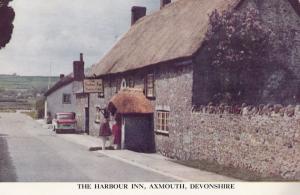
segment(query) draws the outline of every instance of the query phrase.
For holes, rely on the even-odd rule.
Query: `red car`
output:
[[[69,132],[75,133],[76,131],[76,127],[77,123],[76,118],[76,114],[73,112],[67,112],[63,113],[56,113],[53,120],[52,119],[53,129],[56,133]]]

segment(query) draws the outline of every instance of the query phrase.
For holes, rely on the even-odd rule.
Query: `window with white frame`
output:
[[[65,104],[71,104],[71,94],[63,94],[62,99],[62,103]]]
[[[99,107],[96,107],[95,119],[95,123],[100,123],[101,117],[101,111]]]
[[[155,96],[155,81],[154,74],[147,74],[145,80],[145,96],[149,98],[154,98]]]
[[[127,84],[126,79],[122,79],[121,84],[121,90],[122,90],[126,88],[127,88]]]
[[[169,127],[170,121],[169,117],[170,117],[169,113],[170,113],[169,111],[159,110],[158,110],[156,114],[156,131],[158,132],[165,133],[169,133]]]

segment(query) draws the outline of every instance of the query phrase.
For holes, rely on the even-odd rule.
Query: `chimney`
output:
[[[80,53],[80,61],[74,61],[73,64],[73,68],[74,80],[77,81],[82,81],[84,78],[85,77],[84,72],[84,66],[83,55],[84,54]]]
[[[63,79],[65,75],[64,74],[60,74],[60,79]]]
[[[146,7],[134,6],[133,6],[131,10],[132,14],[131,19],[131,25],[134,25],[138,20],[146,15]]]
[[[161,9],[167,5],[167,4],[171,3],[171,0],[160,0],[161,3],[160,8]]]
[[[83,53],[80,53],[80,61],[83,62]]]

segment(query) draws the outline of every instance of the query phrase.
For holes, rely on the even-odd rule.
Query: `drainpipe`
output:
[[[87,97],[88,105],[87,103],[88,107],[87,106],[88,110],[88,117],[89,115],[88,122],[88,129],[86,129],[86,133],[89,135],[90,134],[89,131],[91,127],[90,124],[90,117],[91,119],[90,115],[91,117],[90,110],[90,92],[89,94],[88,92]]]
[[[125,149],[125,119],[122,114],[122,121],[121,136],[121,148],[122,150]]]

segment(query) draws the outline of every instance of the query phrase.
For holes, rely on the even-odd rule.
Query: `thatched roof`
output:
[[[117,111],[117,113],[126,114],[150,114],[154,112],[154,110],[150,102],[144,95],[142,91],[138,89],[124,89],[117,94],[111,98],[108,108],[110,110],[115,108]]]
[[[209,24],[209,15],[216,9],[220,11],[235,7],[241,0],[179,0],[168,5],[163,9],[152,14],[144,17],[137,21],[124,36],[98,64],[93,67],[93,73],[97,75],[101,75],[117,73],[140,68],[150,65],[157,64],[163,62],[167,62],[171,60],[190,57],[200,48],[204,40]]]

